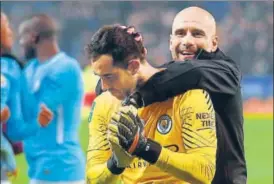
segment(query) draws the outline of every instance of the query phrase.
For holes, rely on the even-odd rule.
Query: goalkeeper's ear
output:
[[[130,60],[128,64],[128,68],[129,72],[133,75],[137,74],[138,70],[139,72],[140,64],[140,60],[138,59],[132,59],[134,60]]]

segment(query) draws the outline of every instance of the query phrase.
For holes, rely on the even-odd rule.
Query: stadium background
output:
[[[244,101],[245,123],[245,144],[248,172],[248,184],[271,184],[273,181],[273,2],[170,2],[127,2],[1,2],[1,10],[7,14],[11,22],[13,29],[16,31],[20,22],[26,17],[35,13],[46,13],[54,17],[60,25],[60,43],[61,49],[65,51],[70,55],[78,59],[83,69],[85,81],[85,89],[86,93],[85,106],[82,115],[82,124],[79,133],[83,150],[87,148],[88,136],[87,121],[94,88],[98,79],[91,72],[84,54],[84,46],[90,39],[93,33],[101,26],[107,24],[119,23],[125,25],[134,25],[144,36],[145,44],[148,49],[149,61],[153,61],[152,65],[159,65],[171,59],[168,46],[172,22],[175,14],[185,7],[192,5],[196,5],[206,9],[211,12],[216,19],[218,27],[217,29],[220,39],[220,48],[239,63],[243,73],[242,88]],[[27,184],[27,166],[23,154],[16,157],[19,169],[19,177],[12,183],[17,184]],[[14,53],[22,58],[22,51],[17,42],[16,42],[13,49]]]

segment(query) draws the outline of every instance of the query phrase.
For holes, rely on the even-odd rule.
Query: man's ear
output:
[[[133,75],[137,73],[139,71],[140,65],[140,60],[136,59],[132,59],[134,60],[129,61],[128,68],[129,72]]]
[[[35,44],[39,44],[38,43],[40,40],[39,34],[37,32],[33,31],[31,34],[31,42]]]
[[[170,35],[169,44],[169,49],[172,53],[172,35]]]
[[[212,52],[215,52],[217,50],[218,46],[218,36],[215,35],[212,40],[212,44],[213,48],[212,46]]]

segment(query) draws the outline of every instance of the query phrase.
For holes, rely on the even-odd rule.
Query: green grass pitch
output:
[[[273,184],[273,120],[271,119],[266,120],[262,119],[245,119],[245,145],[246,155],[248,170],[248,184]],[[25,161],[24,155],[22,154],[16,158],[17,160],[19,171],[19,177],[12,184],[28,184],[27,169],[27,165]],[[81,128],[80,127],[81,145],[85,151],[87,146],[88,140],[88,136],[87,121],[83,121]]]

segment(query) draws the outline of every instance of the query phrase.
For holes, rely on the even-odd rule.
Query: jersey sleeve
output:
[[[41,128],[40,124],[38,123],[37,116],[33,117],[27,121],[25,121],[25,120],[22,113],[21,94],[20,89],[21,84],[17,81],[16,85],[11,85],[11,87],[9,91],[8,104],[10,109],[11,115],[9,120],[6,125],[6,134],[9,138],[10,140],[15,141],[20,141],[29,137],[35,134],[39,128]],[[39,111],[36,109],[32,109],[32,111]]]
[[[106,183],[110,183],[117,184],[120,180],[120,176],[112,174],[107,167],[107,162],[111,155],[111,150],[110,145],[107,139],[107,128],[110,118],[108,117],[110,113],[106,107],[109,102],[105,101],[102,96],[98,96],[95,100],[92,105],[91,110],[89,117],[89,141],[87,153],[87,160],[86,173],[87,183],[94,184]]]
[[[205,147],[209,147],[216,148],[216,138],[215,117],[215,113],[214,108],[209,95],[206,91],[202,90],[193,90],[186,93],[185,99],[182,104],[180,110],[180,115],[182,123],[182,136],[184,143],[185,149],[190,152],[196,149]]]
[[[175,107],[172,108],[178,109],[176,113],[181,124],[183,145],[185,149],[184,153],[173,152],[163,147],[156,165],[165,171],[170,173],[179,178],[190,183],[211,183],[215,173],[216,165],[216,153],[217,143],[215,123],[215,113],[209,94],[203,90],[191,90],[177,98]]]

